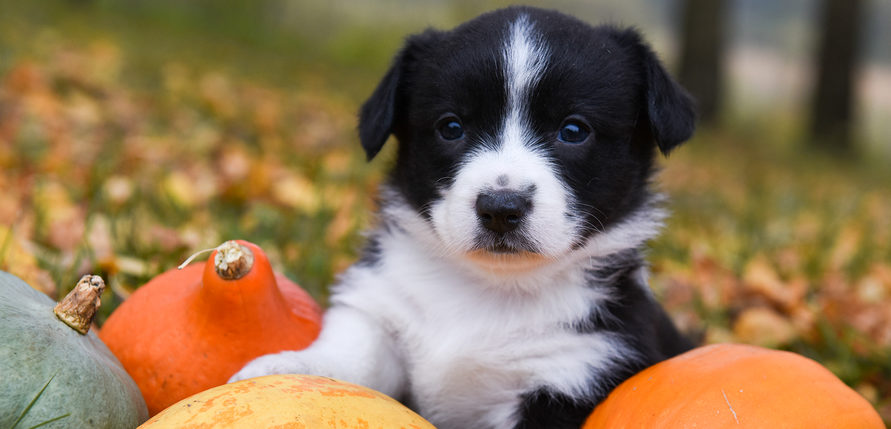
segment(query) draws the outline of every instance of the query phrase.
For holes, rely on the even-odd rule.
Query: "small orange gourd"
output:
[[[867,401],[817,362],[793,353],[737,344],[718,344],[698,348],[655,365],[630,378],[615,389],[590,415],[582,429],[621,428],[794,428],[881,429],[885,427],[879,415]]]
[[[206,263],[190,265],[180,270],[170,270],[156,277],[135,292],[114,311],[102,327],[100,336],[138,385],[152,415],[188,396],[225,383],[236,372],[249,361],[264,354],[305,348],[317,337],[321,324],[321,309],[305,291],[282,275],[273,271],[263,251],[254,244],[240,240],[226,242],[214,250]]]

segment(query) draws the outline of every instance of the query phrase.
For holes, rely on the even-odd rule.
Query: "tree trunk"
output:
[[[859,37],[862,21],[862,0],[824,0],[822,6],[822,31],[817,61],[816,80],[810,131],[813,144],[836,152],[849,153],[853,151],[851,136],[851,126],[853,121],[854,93],[854,78],[858,61]]]
[[[723,93],[723,56],[725,45],[726,0],[684,0],[683,9],[679,75],[679,81],[697,100],[698,110],[700,122],[706,125],[715,125],[719,118]]]

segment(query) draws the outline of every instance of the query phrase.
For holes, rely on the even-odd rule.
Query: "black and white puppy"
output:
[[[232,380],[276,373],[306,373],[322,375],[366,385],[403,401],[440,428],[578,428],[589,413],[617,384],[645,367],[691,348],[650,294],[642,246],[657,234],[664,216],[658,195],[649,189],[656,150],[667,153],[692,135],[694,119],[692,100],[668,75],[636,31],[609,26],[593,27],[558,12],[522,7],[514,7],[485,14],[448,32],[430,30],[409,38],[381,83],[361,109],[359,135],[369,159],[375,156],[392,133],[399,143],[396,165],[381,192],[379,224],[368,233],[368,244],[360,260],[334,285],[320,338],[306,350],[263,356],[246,365]]]

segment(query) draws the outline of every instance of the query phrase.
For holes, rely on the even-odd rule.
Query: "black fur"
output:
[[[564,394],[553,392],[545,388],[541,388],[524,396],[521,411],[521,421],[514,429],[578,429],[597,404],[597,400],[590,398],[572,398]]]
[[[555,12],[517,7],[486,14],[447,33],[431,30],[407,39],[407,43],[360,113],[360,139],[369,159],[376,155],[392,132],[400,143],[396,166],[390,179],[422,214],[438,195],[437,187],[448,186],[454,171],[464,155],[483,142],[484,137],[496,135],[506,104],[502,71],[505,66],[499,44],[479,42],[503,40],[510,20],[522,13],[534,16],[536,28],[546,35],[552,62],[529,100],[542,148],[561,166],[566,180],[587,204],[577,209],[586,212],[589,229],[580,240],[611,225],[647,200],[646,187],[653,168],[653,147],[667,154],[691,135],[696,121],[692,100],[670,77],[636,31],[609,26],[593,27],[573,18]],[[553,144],[559,124],[570,112],[585,116],[595,130],[595,144],[578,147]],[[432,131],[443,112],[452,112],[463,118],[467,137],[461,142],[444,144],[436,140]]]
[[[633,345],[634,350],[642,354],[645,362],[657,362],[690,349],[693,345],[677,332],[666,313],[647,291],[648,286],[635,277],[645,263],[637,250],[629,250],[609,257],[603,268],[591,272],[591,287],[604,289],[613,297],[604,308],[593,311],[588,319],[579,322],[576,327],[579,332],[587,332],[610,331],[618,333]],[[634,368],[633,373],[641,368]]]
[[[666,155],[691,136],[695,124],[694,101],[674,82],[636,30],[605,26],[595,27],[557,12],[516,6],[481,16],[448,32],[430,30],[409,38],[375,91],[360,110],[359,138],[370,161],[393,134],[399,143],[397,158],[388,183],[418,212],[430,222],[429,204],[441,197],[440,190],[449,187],[466,156],[483,145],[490,145],[500,132],[508,98],[505,87],[503,45],[510,23],[522,14],[529,17],[548,48],[548,65],[524,102],[535,138],[533,145],[553,163],[578,204],[566,216],[582,216],[587,226],[577,238],[577,245],[627,218],[633,212],[649,209],[653,197],[648,187],[654,168],[656,151]],[[592,380],[592,394],[585,398],[572,398],[544,387],[524,394],[519,429],[577,427],[612,388],[642,368],[689,349],[692,345],[680,334],[637,276],[644,264],[637,248],[601,260],[603,268],[590,272],[591,287],[606,288],[614,299],[604,308],[592,309],[591,316],[572,326],[580,333],[611,331],[627,341],[639,356],[604,380]],[[567,117],[575,117],[591,126],[592,134],[584,144],[566,144],[557,135]],[[435,131],[444,114],[460,118],[465,136],[445,142]],[[360,264],[375,264],[380,256],[379,244],[372,238]],[[506,243],[504,236],[492,242]]]
[[[356,264],[362,266],[366,266],[371,267],[379,265],[382,255],[382,251],[378,237],[373,236],[368,238],[360,254],[361,255]]]
[[[615,386],[652,363],[658,362],[691,349],[694,345],[678,332],[664,311],[646,291],[647,286],[634,277],[644,263],[638,251],[630,250],[610,257],[602,268],[590,273],[591,287],[604,288],[615,298],[605,308],[593,311],[590,317],[578,323],[574,328],[582,333],[610,331],[620,334],[640,356],[641,360],[633,360],[612,373],[608,380],[600,380],[592,395],[582,398],[574,398],[542,388],[529,394],[524,397],[521,423],[516,427],[524,429],[540,428],[545,429],[578,428],[593,409]]]

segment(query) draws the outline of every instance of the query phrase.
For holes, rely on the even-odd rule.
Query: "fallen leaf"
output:
[[[21,243],[20,238],[13,229],[0,225],[0,270],[8,272],[18,277],[33,288],[42,292],[54,299],[57,298],[57,287],[50,274],[39,267],[37,260]]]
[[[744,269],[742,281],[745,293],[766,299],[770,304],[778,306],[788,312],[802,305],[804,296],[807,290],[807,281],[802,278],[787,282],[783,281],[766,256],[758,255],[751,260]]]
[[[272,191],[274,200],[279,203],[300,210],[305,213],[311,214],[316,212],[319,208],[319,200],[316,189],[308,179],[301,175],[289,172],[274,180]]]
[[[193,180],[183,173],[178,171],[171,171],[165,178],[161,186],[167,196],[177,205],[186,209],[194,207],[198,202],[197,194]]]
[[[104,194],[110,203],[115,206],[121,206],[128,202],[132,196],[134,188],[132,180],[125,176],[119,175],[115,175],[108,178],[103,185],[103,190]]]
[[[771,348],[776,348],[784,345],[796,337],[796,331],[790,322],[784,317],[772,309],[764,307],[752,307],[742,311],[736,319],[733,325],[733,333],[736,340],[746,343]]]

